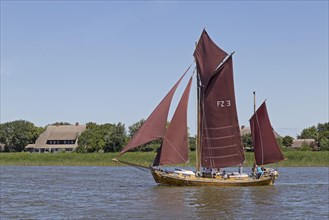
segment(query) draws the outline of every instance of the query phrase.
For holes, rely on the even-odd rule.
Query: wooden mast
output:
[[[197,89],[197,127],[196,146],[196,171],[197,173],[200,172],[201,168],[201,145],[200,122],[200,86],[201,84],[199,72],[198,73],[198,68],[196,67]],[[197,46],[198,42],[195,42],[195,49]],[[194,62],[196,63],[196,61],[194,58]]]
[[[253,102],[254,114],[255,116],[256,110],[256,91],[253,91]],[[256,160],[255,155],[254,153],[254,161],[253,159],[254,163],[255,164],[256,164]],[[254,133],[253,135],[252,129],[251,131],[251,136],[254,137]],[[253,144],[252,148],[254,152],[254,143],[251,143]],[[250,128],[251,129],[251,126]]]
[[[199,172],[201,168],[201,140],[200,123],[200,107],[201,103],[200,98],[200,88],[201,84],[199,72],[198,74],[198,71],[196,75],[197,79],[197,130],[196,147],[196,171]]]
[[[254,115],[256,111],[256,91],[253,91],[254,99]]]

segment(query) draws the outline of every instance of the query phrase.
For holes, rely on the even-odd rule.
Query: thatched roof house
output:
[[[68,151],[72,151],[76,149],[78,145],[78,138],[81,133],[86,129],[86,125],[81,125],[78,124],[74,125],[52,125],[48,126],[44,132],[40,135],[35,144],[30,144],[25,147],[28,151],[33,152],[49,152]]]
[[[252,133],[251,132],[251,131],[250,127],[241,126],[240,131],[241,136],[248,134]],[[276,139],[282,137],[274,130],[273,129],[274,135]]]
[[[304,145],[306,145],[311,146],[315,144],[315,140],[313,139],[294,139],[291,147],[294,148],[299,148],[303,146]]]

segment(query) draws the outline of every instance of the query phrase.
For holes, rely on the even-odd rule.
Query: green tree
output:
[[[320,150],[323,151],[329,151],[329,139],[327,138],[322,138],[319,144]]]
[[[314,149],[318,149],[322,150],[326,149],[326,143],[327,143],[326,139],[329,139],[329,123],[318,123],[318,125],[316,127],[314,126],[304,129],[298,137],[298,138],[303,139],[315,139],[316,145],[317,146],[310,146]]]
[[[320,148],[320,150],[322,150],[326,149],[326,144],[328,139],[329,141],[329,123],[325,123],[323,124],[319,123],[317,127],[318,133],[319,134],[318,137],[318,145]]]
[[[142,119],[141,120],[135,123],[128,127],[129,132],[128,136],[129,134],[129,138],[132,138],[134,136],[144,123],[145,121],[146,120]]]
[[[87,129],[83,132],[81,134],[79,137],[78,141],[78,145],[77,152],[88,152],[86,153],[96,152],[100,151],[105,145],[105,143],[102,137],[102,135],[99,129],[95,128],[97,129]]]
[[[35,126],[33,123],[23,120],[18,120],[10,122],[9,122],[2,124],[0,124],[0,142],[5,144],[6,146],[7,151],[18,152],[23,151],[26,145],[34,143],[39,136],[44,130],[44,128]]]
[[[329,123],[325,123],[323,124],[319,123],[317,126],[317,129],[319,133],[325,133],[329,132]]]
[[[189,137],[189,143],[190,149],[191,151],[195,151],[196,149],[196,136],[194,137]]]
[[[250,151],[254,150],[253,149],[252,138],[251,133],[246,134],[242,135],[242,142],[244,146],[245,150]]]
[[[89,129],[96,129],[98,125],[96,123],[92,122],[88,122],[86,125],[86,128]]]
[[[318,132],[316,127],[314,126],[304,129],[303,130],[301,133],[301,135],[298,135],[298,139],[313,139],[317,140],[318,138]]]
[[[56,122],[51,124],[52,125],[58,125],[56,126],[65,125],[72,125],[70,123],[66,122]]]
[[[284,139],[280,136],[276,138],[276,141],[281,149],[282,151],[284,149],[283,140]]]
[[[118,123],[118,124],[113,127],[112,127],[111,131],[106,134],[104,138],[105,142],[104,151],[107,152],[116,152],[120,151],[123,147],[126,141],[126,136],[125,125],[121,123]]]
[[[291,147],[293,143],[294,138],[290,136],[286,136],[282,138],[282,144],[286,147]]]
[[[89,122],[91,123],[87,123],[87,129],[79,136],[77,152],[98,152],[102,151],[107,152],[116,152],[121,150],[126,140],[126,136],[125,127],[123,123],[118,123],[117,125],[108,123],[109,124],[98,125],[95,123]]]

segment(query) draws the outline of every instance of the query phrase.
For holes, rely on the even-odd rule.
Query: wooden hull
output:
[[[269,175],[263,176],[258,179],[251,177],[230,177],[225,179],[221,177],[217,177],[213,178],[209,177],[196,177],[195,175],[177,174],[177,173],[160,170],[161,169],[150,168],[151,172],[156,183],[163,185],[182,186],[240,186],[253,186],[274,185],[275,180],[278,176],[278,172],[274,175]]]

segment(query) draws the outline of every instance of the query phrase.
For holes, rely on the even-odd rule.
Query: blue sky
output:
[[[193,61],[193,51],[203,27],[220,47],[229,53],[235,51],[233,59],[236,97],[240,125],[249,125],[248,121],[253,111],[253,91],[257,91],[257,105],[267,98],[268,109],[273,127],[282,135],[296,136],[302,129],[328,121],[328,1],[182,1],[122,1],[1,1],[1,123],[21,119],[30,121],[39,127],[58,121],[86,123],[92,121],[100,124],[123,122],[127,127],[143,118],[147,118],[154,108]],[[189,126],[191,134],[195,134],[195,93],[190,96]]]

